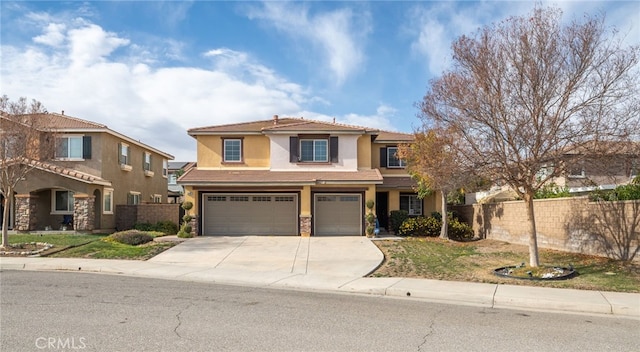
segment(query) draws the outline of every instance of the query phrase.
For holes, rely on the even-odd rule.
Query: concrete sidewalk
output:
[[[383,255],[369,239],[362,237],[335,237],[331,238],[305,237],[222,237],[218,238],[197,238],[191,239],[147,261],[113,260],[70,258],[40,258],[0,257],[0,270],[54,270],[102,273],[197,282],[207,282],[258,287],[309,290],[376,295],[443,303],[469,305],[490,308],[504,308],[609,315],[640,320],[640,294],[517,286],[404,278],[364,278],[381,263]]]

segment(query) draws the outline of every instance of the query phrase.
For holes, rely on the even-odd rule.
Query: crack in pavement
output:
[[[439,309],[441,310],[436,311],[432,318],[430,323],[428,329],[427,333],[423,336],[422,340],[422,344],[418,345],[417,351],[419,352],[422,351],[423,346],[427,343],[427,339],[432,335],[434,331],[434,327],[436,320],[440,314],[445,310],[443,309]]]
[[[189,303],[186,307],[182,309],[176,314],[176,318],[178,322],[174,329],[173,330],[174,334],[178,336],[181,340],[183,338],[178,332],[178,330],[182,324],[182,321],[181,316],[183,312],[190,308],[190,307],[194,305],[191,303]]]

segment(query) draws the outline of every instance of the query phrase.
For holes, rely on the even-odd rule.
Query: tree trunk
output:
[[[442,217],[441,232],[439,237],[443,239],[447,239],[449,238],[448,233],[448,219],[447,214],[446,193],[447,193],[444,189],[439,192],[441,193],[442,209]]]
[[[3,199],[3,203],[2,226],[2,242],[1,247],[5,248],[8,247],[9,242],[8,239],[8,230],[9,216],[11,195],[14,191],[9,186],[7,194]]]
[[[534,209],[534,196],[533,192],[527,191],[524,195],[525,202],[527,207],[527,218],[529,230],[529,254],[530,260],[529,264],[531,267],[535,267],[539,266],[539,262],[537,240],[537,235],[535,222]]]

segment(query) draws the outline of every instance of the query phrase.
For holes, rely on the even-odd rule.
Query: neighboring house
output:
[[[38,127],[55,138],[55,151],[49,151],[50,155],[29,162],[33,168],[18,185],[11,206],[10,227],[16,230],[29,231],[50,229],[57,230],[63,227],[80,231],[112,231],[115,227],[115,205],[124,204],[153,203],[167,202],[168,162],[173,156],[110,129],[104,125],[56,113],[20,115],[21,119],[39,119]]]
[[[413,141],[409,134],[380,131],[370,128],[296,118],[280,118],[276,115],[270,120],[189,129],[188,134],[197,140],[197,164],[178,179],[178,183],[185,187],[185,199],[195,204],[190,212],[196,219],[195,232],[200,235],[363,235],[367,200],[375,201],[375,211],[382,227],[388,226],[389,211],[404,209],[413,215],[427,215],[442,208],[434,196],[419,200],[413,188],[414,184],[408,175],[403,161],[396,158],[397,145]]]
[[[196,164],[193,162],[180,162],[170,161],[168,165],[168,203],[183,203],[184,190],[183,186],[177,183],[177,179],[185,172]]]
[[[561,176],[554,179],[553,182],[562,187],[567,187],[570,193],[577,194],[584,194],[599,189],[613,189],[617,186],[630,183],[640,172],[640,142],[609,142],[602,144],[603,151],[599,153],[595,151],[582,148],[576,148],[563,155],[563,163],[567,166]]]

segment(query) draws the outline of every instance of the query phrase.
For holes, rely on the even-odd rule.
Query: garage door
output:
[[[203,217],[202,226],[204,235],[298,235],[298,196],[294,194],[238,194],[234,193],[226,194],[214,193],[216,194],[203,194]]]
[[[318,236],[335,235],[362,235],[362,222],[363,222],[361,194],[316,194],[314,198],[314,235]]]

